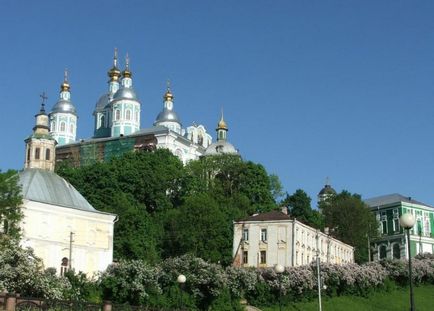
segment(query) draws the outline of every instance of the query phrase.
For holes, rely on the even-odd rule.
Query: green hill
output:
[[[390,292],[383,292],[375,293],[366,298],[354,296],[345,296],[330,298],[325,298],[323,301],[323,311],[374,311],[378,310],[385,311],[409,311],[409,290],[408,289],[397,289]],[[415,296],[415,309],[419,311],[432,311],[434,308],[434,285],[424,285],[414,288]],[[291,306],[284,306],[282,309],[286,311],[318,311],[318,306],[317,301],[311,301],[313,302],[301,303],[296,303]],[[264,311],[275,311],[280,310],[278,306],[271,308],[263,308]]]

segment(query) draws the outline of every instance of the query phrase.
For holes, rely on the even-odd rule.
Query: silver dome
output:
[[[54,105],[51,111],[51,113],[70,113],[76,115],[76,110],[74,106],[71,101],[61,99]]]
[[[122,87],[114,94],[113,98],[114,102],[116,100],[126,99],[133,100],[138,100],[137,96],[133,88],[129,87],[130,88],[124,87]]]
[[[231,154],[238,155],[239,153],[232,144],[224,140],[220,140],[208,146],[205,152],[205,155],[212,155]]]
[[[104,110],[106,106],[109,102],[109,94],[103,94],[99,99],[96,104],[95,109],[96,112],[100,112]]]
[[[175,111],[164,108],[158,115],[154,124],[155,125],[162,122],[176,122],[180,124],[181,124],[181,122],[177,115]]]

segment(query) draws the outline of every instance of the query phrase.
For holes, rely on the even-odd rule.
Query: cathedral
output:
[[[151,127],[142,128],[140,123],[141,103],[133,86],[133,76],[128,55],[126,57],[124,70],[119,70],[117,50],[115,50],[112,67],[108,70],[108,90],[97,100],[93,114],[94,120],[94,132],[92,138],[76,141],[77,121],[77,111],[71,99],[71,90],[66,71],[60,90],[60,97],[49,114],[50,133],[57,143],[56,152],[56,157],[58,161],[68,160],[74,166],[88,165],[98,161],[102,161],[132,150],[152,150],[156,148],[167,148],[185,164],[189,161],[198,159],[202,156],[225,154],[232,154],[239,155],[238,150],[231,144],[227,140],[228,127],[222,113],[216,129],[217,135],[217,141],[213,143],[212,137],[207,131],[204,125],[194,123],[190,126],[184,127],[174,107],[174,96],[168,83],[167,89],[163,96],[163,106],[161,112],[157,115],[154,123]]]

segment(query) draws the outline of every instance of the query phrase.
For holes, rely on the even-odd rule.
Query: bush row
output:
[[[240,310],[239,300],[245,298],[250,304],[259,306],[274,305],[281,292],[284,303],[310,299],[316,296],[317,290],[316,266],[314,264],[297,267],[286,268],[280,276],[271,268],[266,269],[223,267],[189,255],[168,259],[157,265],[152,266],[141,260],[123,260],[110,266],[93,280],[87,280],[83,274],[68,273],[65,277],[57,277],[52,269],[42,270],[40,260],[36,258],[30,250],[22,250],[17,247],[0,251],[0,291],[4,289],[10,292],[17,292],[27,296],[35,296],[52,299],[90,300],[94,302],[110,300],[116,303],[129,303],[135,305],[147,305],[170,309],[182,304],[192,310]],[[337,265],[321,263],[321,273],[323,292],[328,296],[345,295],[356,295],[367,296],[372,290],[385,289],[391,286],[408,284],[408,262],[401,260],[388,260],[360,265],[355,264]],[[413,276],[415,284],[426,283],[434,283],[434,255],[423,255],[413,260]],[[186,281],[182,288],[176,281],[180,274],[186,275]]]

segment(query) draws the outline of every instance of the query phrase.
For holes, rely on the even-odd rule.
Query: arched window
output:
[[[35,149],[35,159],[38,160],[40,159],[40,148],[39,147]]]
[[[129,110],[126,110],[126,115],[125,116],[126,120],[131,120],[131,110],[127,109]]]
[[[138,122],[139,116],[138,111],[135,111],[135,121]]]
[[[70,133],[73,134],[74,132],[74,125],[72,124],[70,124]]]
[[[46,150],[45,158],[46,160],[50,160],[50,150],[48,147]]]
[[[51,123],[51,130],[52,132],[56,130],[56,123],[57,122],[53,121]]]
[[[394,260],[395,259],[400,259],[401,255],[400,257],[400,247],[398,243],[395,243],[393,246],[392,251]]]
[[[379,248],[379,258],[382,259],[386,259],[387,255],[387,249],[385,245],[381,245]]]
[[[115,110],[115,120],[119,120],[120,118],[120,110]]]
[[[98,128],[105,127],[105,119],[104,115],[101,115],[99,119],[99,124]]]
[[[65,122],[61,122],[60,125],[60,130],[61,132],[65,132],[66,126]]]
[[[28,147],[27,154],[27,161],[30,161],[31,151],[30,147],[29,149]]]

